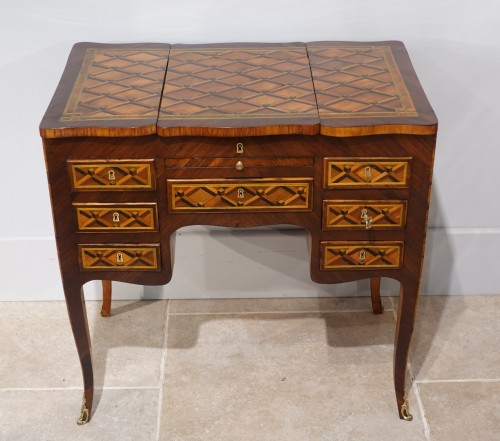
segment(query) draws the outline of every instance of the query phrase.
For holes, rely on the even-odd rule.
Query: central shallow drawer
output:
[[[402,266],[404,244],[400,241],[352,242],[348,241],[344,242],[338,241],[323,241],[321,244],[321,269],[325,270],[332,269],[350,269],[357,270],[383,268],[390,269],[396,269]]]
[[[160,248],[159,244],[112,244],[108,245],[78,245],[80,266],[82,270],[101,271],[105,270],[114,271],[156,271],[160,269],[159,258],[160,252]]]
[[[223,212],[229,210],[239,210],[259,212],[266,211],[311,211],[313,178],[305,178],[257,179],[229,179],[167,180],[167,187],[169,202],[169,212],[189,212],[194,211]]]

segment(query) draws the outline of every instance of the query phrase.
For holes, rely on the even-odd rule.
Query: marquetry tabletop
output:
[[[73,48],[65,71],[40,127],[41,135],[47,138],[77,136],[136,136],[156,134],[160,136],[241,136],[302,134],[307,135],[348,136],[397,133],[416,134],[434,134],[437,130],[437,120],[423,91],[404,46],[400,41],[377,42],[245,43],[207,44],[198,45],[145,43],[137,44],[111,44],[79,43]]]

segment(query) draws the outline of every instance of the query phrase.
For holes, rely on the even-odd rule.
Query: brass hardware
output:
[[[413,420],[413,416],[412,415],[409,411],[409,407],[407,395],[405,393],[404,398],[404,402],[401,406],[401,414],[404,420],[408,421],[412,421]]]
[[[114,212],[112,215],[112,219],[113,223],[119,223],[120,221],[120,216],[118,212]]]
[[[362,223],[364,223],[367,230],[370,229],[371,229],[372,225],[373,218],[367,214],[367,209],[362,209],[361,214]]]
[[[111,181],[115,181],[116,179],[114,170],[109,170],[108,173],[108,179],[111,183]]]
[[[241,171],[244,169],[244,165],[242,161],[238,161],[235,166],[236,170]]]
[[[359,263],[363,265],[366,263],[366,252],[363,248],[361,251],[360,249],[359,259]]]
[[[364,171],[365,177],[365,182],[371,182],[372,175],[371,171],[371,167],[370,166],[366,166]]]
[[[238,154],[242,154],[244,152],[244,148],[243,143],[237,143],[236,146],[236,153]]]
[[[239,188],[237,192],[237,197],[241,199],[242,198],[244,198],[244,190],[243,188]]]
[[[90,418],[90,412],[88,408],[86,406],[86,400],[84,397],[82,400],[81,414],[77,422],[78,425],[82,425],[87,424]]]
[[[123,258],[123,254],[119,252],[116,255],[116,261],[118,265],[123,264],[124,262]]]

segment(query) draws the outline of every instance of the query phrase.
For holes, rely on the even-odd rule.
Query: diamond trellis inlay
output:
[[[350,201],[323,200],[323,229],[330,229],[400,229],[404,227],[406,220],[406,213],[407,205],[406,201],[372,201],[368,200]],[[363,215],[364,214],[369,217],[370,221],[369,228],[366,228],[366,220]]]
[[[72,185],[75,190],[149,190],[155,188],[153,160],[137,162],[115,160],[111,162],[103,161],[69,161],[69,169]]]
[[[169,207],[172,212],[195,211],[217,211],[234,210],[257,211],[296,211],[311,210],[312,178],[283,178],[283,180],[264,179],[252,180],[234,180],[226,179],[204,180],[167,180],[168,192],[170,198]]]
[[[335,158],[325,158],[324,181],[325,188],[345,187],[343,188],[364,186],[371,187],[407,187],[409,183],[411,158],[386,158],[342,158],[340,161]]]
[[[402,264],[403,248],[403,242],[333,242],[325,241],[321,243],[321,269],[353,269],[357,270],[379,268],[400,268]]]
[[[157,230],[157,215],[155,203],[145,204],[137,204],[133,203],[125,204],[81,204],[75,203],[78,230],[83,232],[100,231],[149,231]]]
[[[266,45],[261,47],[257,45],[253,47],[173,47],[171,51],[163,95],[159,119],[164,127],[169,127],[168,121],[183,121],[231,119],[232,120],[304,118],[311,118],[317,123],[318,115],[307,54],[304,45]]]
[[[317,45],[313,43],[307,45],[320,117],[325,118],[333,118],[418,116],[418,113],[395,60],[390,46],[339,46]]]
[[[64,122],[73,121],[145,119],[156,118],[169,51],[168,49],[143,48],[88,48],[85,53],[82,66],[60,120]]]
[[[158,262],[159,254],[159,245],[137,245],[107,246],[79,245],[80,265],[83,270],[143,270],[160,270]]]

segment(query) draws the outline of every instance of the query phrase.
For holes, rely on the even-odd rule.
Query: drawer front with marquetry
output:
[[[404,228],[406,221],[407,204],[406,201],[390,200],[385,201],[369,200],[323,200],[323,230],[336,229],[400,229]]]
[[[169,203],[169,211],[174,212],[187,212],[194,211],[223,212],[227,210],[243,210],[248,212],[279,211],[311,211],[313,178],[293,178],[271,179],[248,179],[242,180],[238,179],[188,180],[167,180]]]
[[[115,244],[111,245],[79,245],[79,257],[81,270],[104,271],[155,271],[160,270],[159,258],[160,254],[160,248],[158,244],[137,245],[127,244]]]
[[[408,187],[409,185],[411,158],[325,158],[324,163],[324,184],[325,188],[350,188],[369,187],[381,188]]]
[[[120,190],[151,190],[155,188],[154,169],[154,160],[137,160],[87,161],[79,160],[68,162],[70,176],[73,189],[79,191],[88,191],[103,190],[107,191]]]
[[[404,244],[401,242],[389,242],[385,241],[373,242],[349,242],[323,241],[321,244],[321,269],[325,270],[332,269],[350,269],[357,270],[383,268],[388,269],[396,269],[402,266]]]
[[[139,204],[133,203],[109,204],[94,203],[74,203],[76,214],[78,231],[82,232],[115,231],[133,232],[136,231],[158,231],[157,208],[156,203],[143,203]]]

